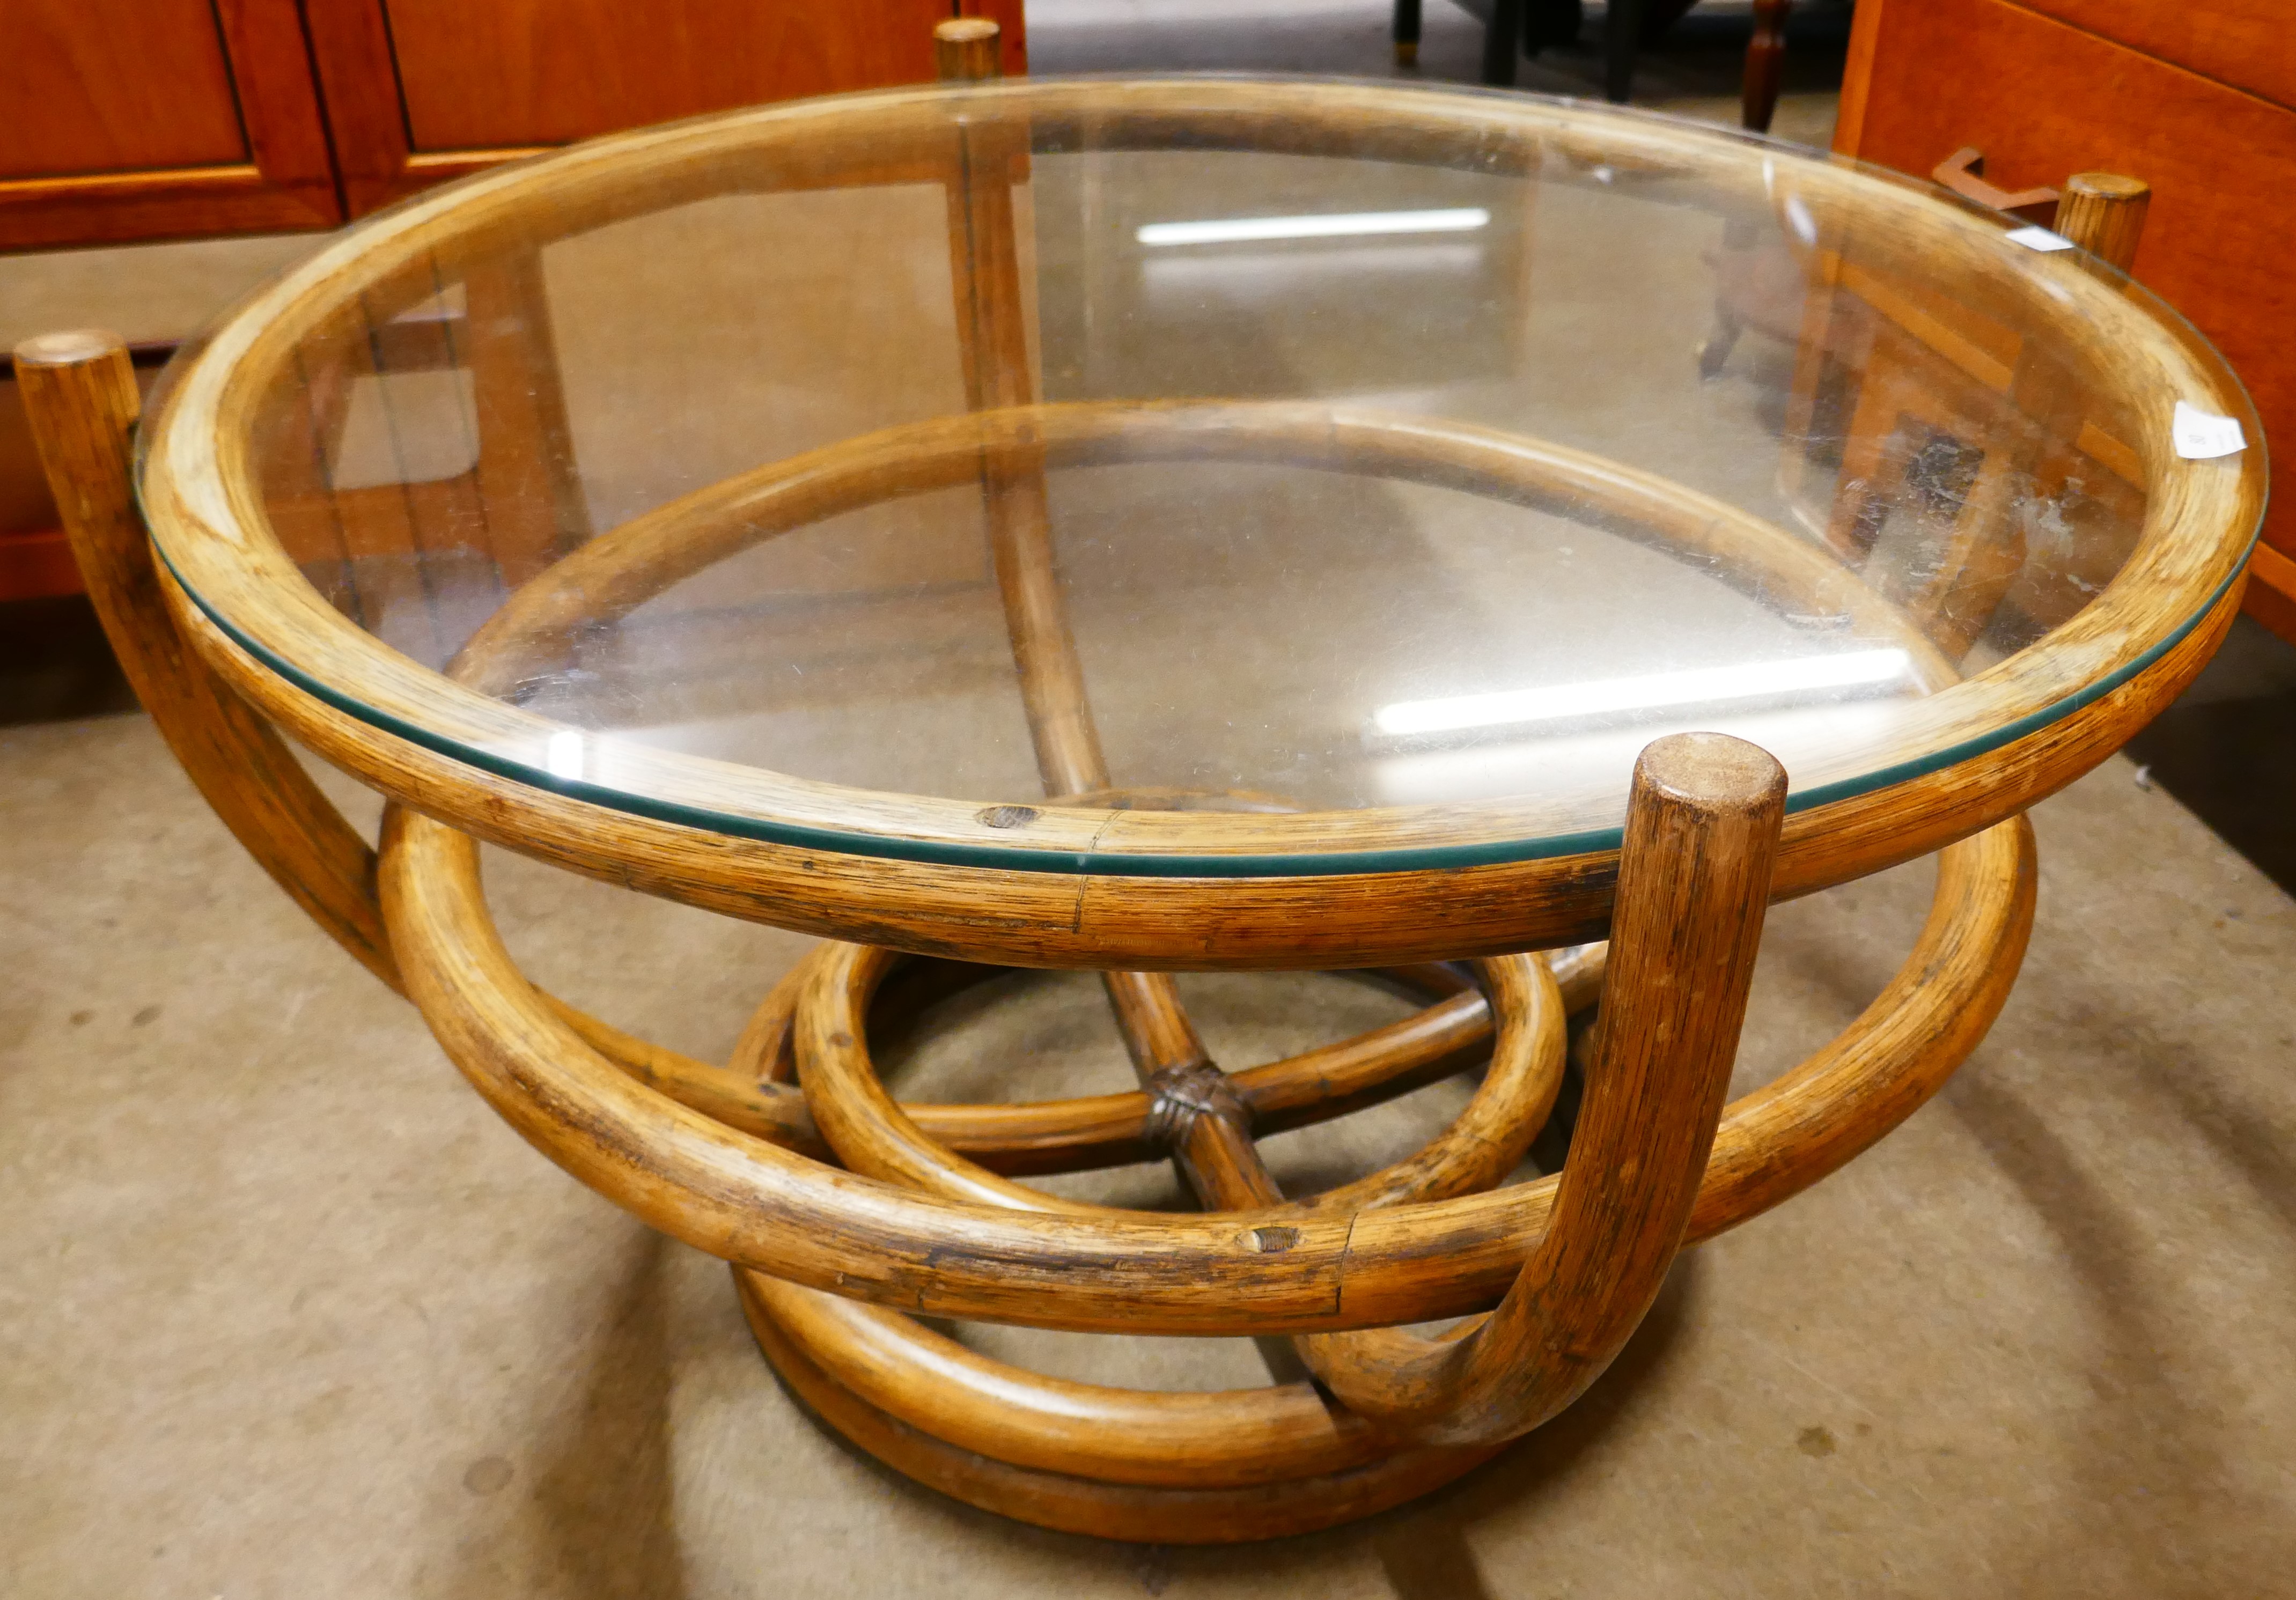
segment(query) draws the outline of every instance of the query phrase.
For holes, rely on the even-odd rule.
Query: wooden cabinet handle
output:
[[[1981,176],[1985,156],[1975,147],[1962,147],[1936,166],[1931,175],[1935,182],[1983,206],[2020,216],[2029,221],[2046,225],[2053,221],[2060,197],[2057,189],[2043,187],[2011,192],[1988,184]]]

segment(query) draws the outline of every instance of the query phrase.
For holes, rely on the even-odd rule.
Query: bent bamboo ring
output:
[[[1292,1333],[1371,1327],[1466,1314],[1496,1301],[1544,1230],[1554,1180],[1398,1207],[1275,1215],[1292,1239],[1273,1252],[1255,1235],[1270,1213],[1082,1218],[955,1202],[834,1169],[703,1116],[641,1081],[583,1035],[516,971],[484,907],[473,839],[396,808],[387,820],[381,875],[388,923],[407,986],[449,1056],[505,1120],[570,1172],[660,1229],[722,1258],[794,1282],[920,1314],[1087,1331],[1205,1334]],[[1870,1145],[1929,1097],[1981,1038],[2005,998],[2031,925],[2034,874],[2030,825],[2016,818],[1940,853],[1938,894],[1920,939],[1897,977],[1852,1027],[1800,1067],[1726,1109],[1690,1224],[1690,1240],[1712,1236],[1801,1190]]]

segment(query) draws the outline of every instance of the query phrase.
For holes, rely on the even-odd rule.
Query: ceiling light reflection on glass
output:
[[[1374,722],[1381,734],[1399,737],[1533,723],[1613,713],[1719,703],[1813,691],[1876,686],[1906,677],[1909,661],[1904,650],[1882,649],[1653,674],[1538,688],[1396,703],[1376,712]]]
[[[563,779],[578,780],[585,776],[584,737],[580,732],[562,729],[550,734],[545,749],[545,767],[553,775]]]
[[[1151,248],[1218,243],[1476,231],[1488,225],[1490,213],[1480,207],[1402,211],[1230,218],[1148,224],[1136,229],[1137,242]]]

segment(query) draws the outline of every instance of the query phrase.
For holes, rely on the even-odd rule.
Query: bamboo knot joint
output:
[[[1159,1070],[1148,1077],[1144,1085],[1152,1100],[1146,1129],[1150,1138],[1166,1148],[1178,1145],[1197,1117],[1210,1113],[1241,1131],[1248,1131],[1252,1119],[1249,1107],[1237,1093],[1228,1075],[1210,1063],[1199,1062]]]

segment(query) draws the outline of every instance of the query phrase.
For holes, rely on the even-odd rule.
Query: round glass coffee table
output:
[[[2030,805],[2099,762],[2192,678],[2230,621],[2265,488],[2259,436],[2237,382],[2190,327],[2095,256],[1901,178],[1661,119],[1529,97],[1292,79],[972,83],[787,104],[604,140],[470,179],[360,225],[233,312],[177,363],[144,436],[139,488],[163,570],[141,567],[129,508],[86,498],[74,528],[145,697],[224,815],[314,915],[414,1003],[477,1089],[553,1160],[657,1227],[732,1263],[760,1344],[797,1394],[866,1450],[949,1494],[1044,1525],[1152,1541],[1242,1539],[1332,1524],[1450,1480],[1570,1403],[1634,1331],[1674,1256],[1834,1170],[1922,1104],[1982,1037],[2012,983],[2032,914]],[[829,940],[766,997],[729,1064],[679,1057],[542,995],[510,963],[478,888],[481,839],[629,888]],[[1004,1105],[897,1104],[871,1064],[871,1027],[1011,965],[1101,970],[1140,1082],[1084,1100],[1032,1100],[1023,1060]],[[1840,1039],[1755,1095],[1723,1104],[1765,905],[1940,851],[1936,907],[1900,975]],[[920,1317],[1111,1333],[1292,1337],[1313,1378],[1215,1395],[1078,1385],[988,1361]],[[1424,997],[1425,1010],[1374,1033],[1232,1073],[1207,1058],[1170,972],[1355,969]],[[1281,1193],[1251,1142],[1469,1070],[1482,1075],[1458,1122],[1411,1159],[1317,1194]],[[1028,1177],[1170,1157],[1203,1208],[1194,1215],[1112,1210],[1054,1196]],[[392,798],[379,860],[324,804],[268,723]],[[110,369],[67,339],[24,357],[59,475],[70,470],[68,373]],[[2142,211],[2137,185],[2076,182],[2059,226],[2124,255]],[[1559,1101],[1576,1107],[1559,1173],[1524,1164]],[[86,416],[132,415],[132,396],[82,385]],[[1567,1019],[1601,1002],[1574,1057]]]

